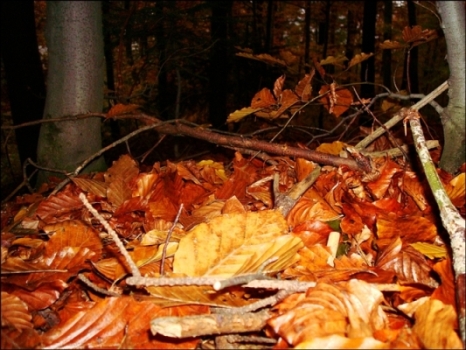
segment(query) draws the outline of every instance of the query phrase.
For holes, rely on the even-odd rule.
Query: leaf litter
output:
[[[251,342],[274,340],[274,348],[462,348],[458,333],[452,266],[443,239],[443,231],[427,193],[425,181],[391,160],[379,160],[377,177],[362,180],[362,174],[344,167],[324,167],[316,182],[306,191],[286,217],[273,207],[272,177],[279,173],[279,191],[285,193],[315,168],[310,161],[277,156],[272,166],[257,159],[248,159],[237,153],[230,168],[211,160],[156,164],[147,172],[141,171],[136,161],[124,154],[105,173],[79,176],[58,193],[49,197],[39,195],[19,197],[2,208],[2,347],[93,348],[195,348],[228,333],[245,334]],[[123,242],[142,277],[168,281],[160,285],[134,285],[125,282],[131,273],[131,268],[105,228],[84,206],[78,197],[81,192]],[[452,201],[464,215],[464,172],[457,177],[442,179]],[[208,284],[194,283],[198,279],[236,282],[219,290]],[[320,148],[324,152],[338,154],[344,146],[337,144]],[[185,285],[170,285],[169,280],[186,279]],[[243,287],[252,280],[264,287]],[[329,243],[329,236],[337,237],[336,248]],[[230,324],[226,325],[220,316],[224,313]],[[298,86],[298,96],[307,94]],[[191,334],[179,339],[173,334]]]

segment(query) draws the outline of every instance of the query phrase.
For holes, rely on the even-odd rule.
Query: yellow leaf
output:
[[[397,41],[394,41],[386,40],[381,44],[380,43],[379,48],[382,49],[399,49],[406,48],[407,46],[406,44],[402,44]]]
[[[342,150],[344,149],[345,145],[345,143],[339,141],[335,141],[331,143],[324,143],[317,147],[316,151],[329,154],[335,155],[339,155]]]
[[[227,123],[236,122],[237,122],[249,115],[259,111],[262,109],[260,108],[256,108],[246,107],[239,110],[237,110],[229,115],[227,119]]]
[[[431,244],[423,242],[417,242],[411,244],[412,247],[427,257],[431,259],[438,258],[444,258],[448,256],[445,246],[438,246]]]
[[[256,272],[265,261],[273,257],[280,258],[264,269],[268,271],[274,267],[280,269],[286,267],[288,263],[292,262],[298,249],[302,247],[302,243],[287,237],[281,238],[284,234],[288,233],[288,225],[281,213],[273,210],[264,210],[266,211],[227,214],[214,218],[208,223],[201,223],[180,240],[178,249],[175,255],[173,269],[174,273],[190,276],[206,276],[231,277],[238,273],[249,273]]]
[[[373,53],[365,54],[367,53],[362,53],[354,56],[349,63],[347,69],[348,69],[368,59],[373,56]]]
[[[332,56],[328,56],[328,57],[320,61],[320,65],[327,65],[329,64],[337,66],[343,66],[343,62],[348,60],[348,58],[344,56],[338,56],[336,57]]]

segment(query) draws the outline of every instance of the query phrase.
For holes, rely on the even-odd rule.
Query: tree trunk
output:
[[[267,19],[266,28],[265,43],[264,52],[266,53],[270,53],[272,52],[273,44],[273,39],[274,17],[274,3],[272,0],[268,0],[267,7]]]
[[[44,110],[45,98],[45,86],[41,60],[39,55],[34,16],[34,1],[6,1],[1,3],[1,53],[4,66],[12,117],[14,125],[41,119]],[[16,129],[15,133],[19,156],[22,164],[28,157],[35,161],[36,157],[40,125]]]
[[[375,52],[375,30],[377,10],[377,1],[369,0],[365,0],[364,3],[363,26],[362,52],[367,54]],[[375,62],[374,55],[367,60],[363,61],[361,65],[361,81],[369,83],[361,85],[361,97],[366,98],[374,97],[375,93],[375,89],[374,85],[375,79]]]
[[[306,74],[310,73],[311,69],[310,62],[310,52],[311,30],[311,3],[310,1],[306,1],[305,6],[305,18],[304,33],[305,39],[304,60],[304,70]]]
[[[466,93],[465,52],[465,43],[464,39],[465,27],[465,8],[463,2],[440,1],[436,3],[442,19],[442,25],[446,40],[447,46],[447,57],[450,69],[449,88],[449,99],[448,106],[443,110],[442,120],[444,131],[444,146],[442,156],[439,164],[441,168],[451,173],[456,172],[459,167],[465,162],[465,144],[465,97]]]
[[[209,121],[216,129],[224,125],[227,115],[227,104],[229,64],[228,26],[233,2],[229,1],[209,1],[212,10],[211,25],[211,31],[213,46],[211,50],[209,76],[210,87],[209,96]]]
[[[403,78],[401,88],[402,89],[406,90],[410,93],[419,93],[418,72],[418,47],[410,47],[406,53],[405,57],[403,74]],[[410,28],[414,27],[417,23],[416,18],[416,10],[414,2],[411,0],[407,0],[408,14],[408,21]]]
[[[48,45],[49,59],[49,72],[47,80],[47,93],[44,118],[53,118],[92,112],[101,112],[103,101],[103,76],[105,64],[104,60],[101,6],[100,0],[88,2],[47,2],[47,20],[46,37]],[[41,127],[38,146],[38,161],[41,166],[69,171],[73,170],[83,161],[96,152],[101,149],[101,121],[97,118],[90,118],[77,121],[71,121],[55,123],[44,123]],[[106,168],[102,157],[87,166],[86,171],[98,171]],[[38,180],[38,184],[46,182],[50,172],[40,171]]]
[[[389,89],[391,89],[392,83],[392,75],[391,71],[392,57],[392,50],[383,50],[382,54],[383,80],[383,84]],[[392,10],[393,6],[392,1],[384,1],[384,29],[383,40],[391,40],[392,34]]]

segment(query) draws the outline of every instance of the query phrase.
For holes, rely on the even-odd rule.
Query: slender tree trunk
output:
[[[310,60],[310,52],[311,30],[311,2],[306,0],[305,5],[305,18],[304,33],[305,39],[304,60],[304,69],[305,73],[309,73],[311,71]]]
[[[404,69],[403,74],[403,78],[401,88],[406,90],[410,93],[415,93],[419,92],[418,73],[418,47],[409,48],[405,56]],[[408,14],[408,21],[410,28],[414,27],[417,23],[416,18],[416,9],[413,0],[407,0]]]
[[[464,35],[465,31],[465,8],[463,2],[447,2],[437,2],[437,6],[442,18],[442,24],[447,44],[447,58],[450,70],[449,85],[450,83],[448,105],[444,110],[442,117],[445,141],[441,159],[439,164],[441,168],[451,173],[456,172],[459,167],[465,162],[466,151],[465,130],[465,102],[466,96],[465,47]],[[464,304],[462,317],[464,321]]]
[[[382,55],[383,79],[383,83],[387,88],[391,89],[392,83],[391,63],[392,59],[392,50],[383,50]],[[384,32],[383,36],[384,40],[391,40],[392,34],[392,1],[384,1]]]
[[[375,29],[377,10],[377,1],[369,0],[365,0],[364,3],[363,28],[362,52],[367,54],[375,52]],[[373,84],[375,81],[375,60],[373,56],[367,60],[362,62],[361,67],[361,81],[366,82],[371,84],[363,84],[361,87],[361,97],[368,98],[375,96],[375,88]]]
[[[158,84],[157,103],[159,114],[163,120],[170,119],[170,113],[169,109],[170,101],[168,85],[167,68],[167,41],[165,31],[165,25],[166,21],[164,13],[164,9],[165,1],[157,1],[155,5],[156,19],[155,29],[156,47],[159,58],[158,63]]]
[[[104,26],[104,52],[106,67],[106,82],[107,88],[109,95],[109,99],[115,103],[116,101],[115,78],[114,75],[113,52],[113,48],[111,42],[111,36],[109,31],[109,27],[108,18],[110,11],[110,0],[104,0],[102,3],[102,11],[104,16],[103,20]],[[109,121],[112,131],[112,135],[114,139],[118,139],[120,136],[120,132],[118,122],[117,120],[111,120]]]
[[[212,9],[211,28],[212,41],[214,44],[211,50],[209,77],[210,86],[209,99],[209,119],[211,124],[216,128],[223,126],[227,116],[227,95],[229,67],[228,23],[230,19],[233,1],[229,0],[227,1],[209,1]]]
[[[45,85],[41,61],[39,56],[34,15],[34,1],[2,1],[1,6],[1,53],[4,66],[9,98],[13,121],[15,125],[41,119],[44,110],[45,100]],[[35,161],[36,157],[40,126],[34,126],[17,129],[15,135],[20,158],[22,164],[28,157]]]
[[[46,37],[48,45],[49,59],[49,73],[47,79],[47,93],[44,118],[53,118],[91,112],[101,112],[103,101],[103,76],[105,64],[104,60],[101,6],[100,0],[88,2],[47,2],[47,20]],[[101,149],[101,122],[99,118],[90,118],[77,121],[71,121],[55,123],[44,123],[41,127],[38,148],[38,163],[45,167],[70,171],[74,170],[80,163],[96,152]],[[105,163],[102,157],[87,166],[86,171],[99,171],[105,169]],[[40,171],[38,180],[38,184],[45,182],[51,173]]]

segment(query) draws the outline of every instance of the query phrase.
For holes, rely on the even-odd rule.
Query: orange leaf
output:
[[[286,76],[284,74],[275,80],[273,92],[276,98],[279,99],[281,98],[282,92],[283,87]]]
[[[280,98],[281,107],[278,109],[274,118],[277,118],[281,116],[285,111],[296,103],[300,101],[294,92],[288,89],[287,89],[285,90],[284,90]]]
[[[356,65],[368,59],[374,55],[373,53],[365,54],[367,53],[362,53],[354,56],[350,61],[348,65],[347,70]]]
[[[257,93],[256,93],[251,102],[251,108],[268,108],[277,103],[277,101],[268,88],[264,88]]]
[[[337,86],[333,87],[331,83],[330,85],[324,85],[319,92],[320,96],[330,90],[330,93],[321,98],[320,101],[328,111],[338,117],[342,114],[347,111],[353,102],[353,98],[352,94],[348,89],[344,88],[340,88],[340,90]]]
[[[295,89],[295,93],[301,98],[301,101],[305,102],[309,101],[311,96],[312,90],[311,81],[315,73],[315,69],[313,69],[310,74],[306,74],[303,79],[300,80],[297,85]]]
[[[140,106],[135,104],[128,104],[128,105],[117,103],[119,104],[114,105],[107,113],[107,118],[110,118],[126,114],[130,114],[136,111],[140,108]]]

